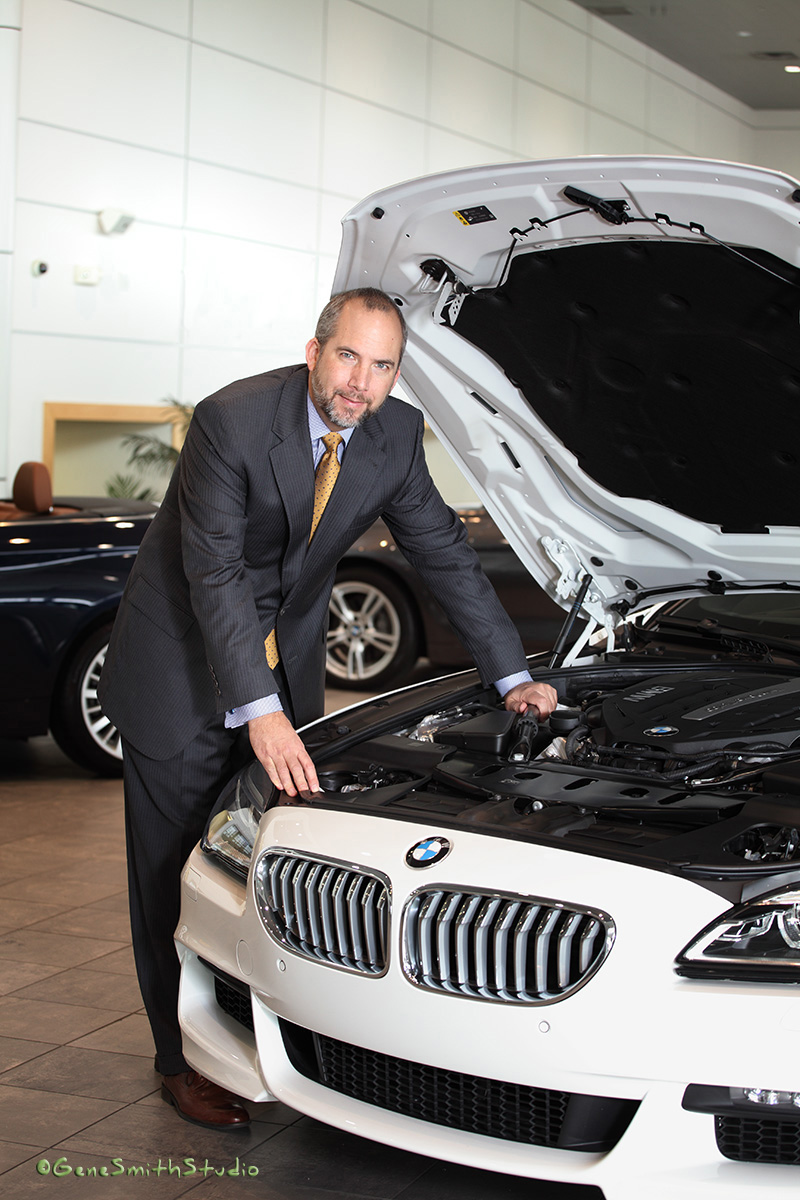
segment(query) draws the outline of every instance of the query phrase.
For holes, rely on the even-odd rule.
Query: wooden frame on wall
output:
[[[56,425],[59,421],[70,422],[81,421],[142,424],[172,424],[171,444],[176,450],[181,447],[180,413],[168,407],[158,406],[102,404],[59,402],[43,402],[43,426],[42,459],[53,477]]]

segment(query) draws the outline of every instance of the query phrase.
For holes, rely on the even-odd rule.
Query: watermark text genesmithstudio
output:
[[[71,1165],[65,1155],[52,1161],[46,1158],[38,1159],[36,1169],[40,1175],[88,1177],[137,1176],[143,1177],[165,1175],[187,1178],[194,1176],[258,1176],[259,1167],[241,1162],[237,1155],[234,1163],[227,1166],[217,1167],[210,1164],[208,1159],[197,1160],[193,1157],[184,1157],[175,1161],[169,1158],[165,1161],[159,1158],[153,1163],[127,1165],[123,1158],[115,1157],[110,1159],[108,1164],[97,1166]]]

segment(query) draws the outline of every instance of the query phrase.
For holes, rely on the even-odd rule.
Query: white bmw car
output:
[[[607,1200],[797,1196],[800,1190],[800,196],[796,181],[759,168],[687,159],[591,158],[470,169],[409,182],[371,197],[347,215],[335,290],[371,283],[397,299],[410,328],[404,383],[539,583],[588,625],[573,649],[532,660],[533,674],[558,688],[560,708],[543,724],[509,714],[471,672],[402,690],[319,721],[304,730],[324,791],[304,802],[276,794],[258,763],[244,770],[226,790],[183,874],[180,1013],[187,1059],[204,1074],[254,1101],[278,1098],[301,1112],[375,1140],[455,1162],[536,1179],[596,1186]]]

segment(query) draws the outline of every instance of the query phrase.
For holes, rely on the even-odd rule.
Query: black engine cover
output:
[[[603,720],[609,745],[622,743],[660,748],[679,758],[690,758],[708,751],[751,748],[768,743],[779,743],[787,749],[800,742],[800,678],[782,674],[753,673],[741,674],[721,670],[696,674],[684,672],[659,678],[606,699],[603,704]]]

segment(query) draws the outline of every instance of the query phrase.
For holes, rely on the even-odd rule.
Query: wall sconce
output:
[[[98,212],[98,223],[101,230],[104,234],[124,233],[134,220],[134,216],[117,208],[107,208]]]

